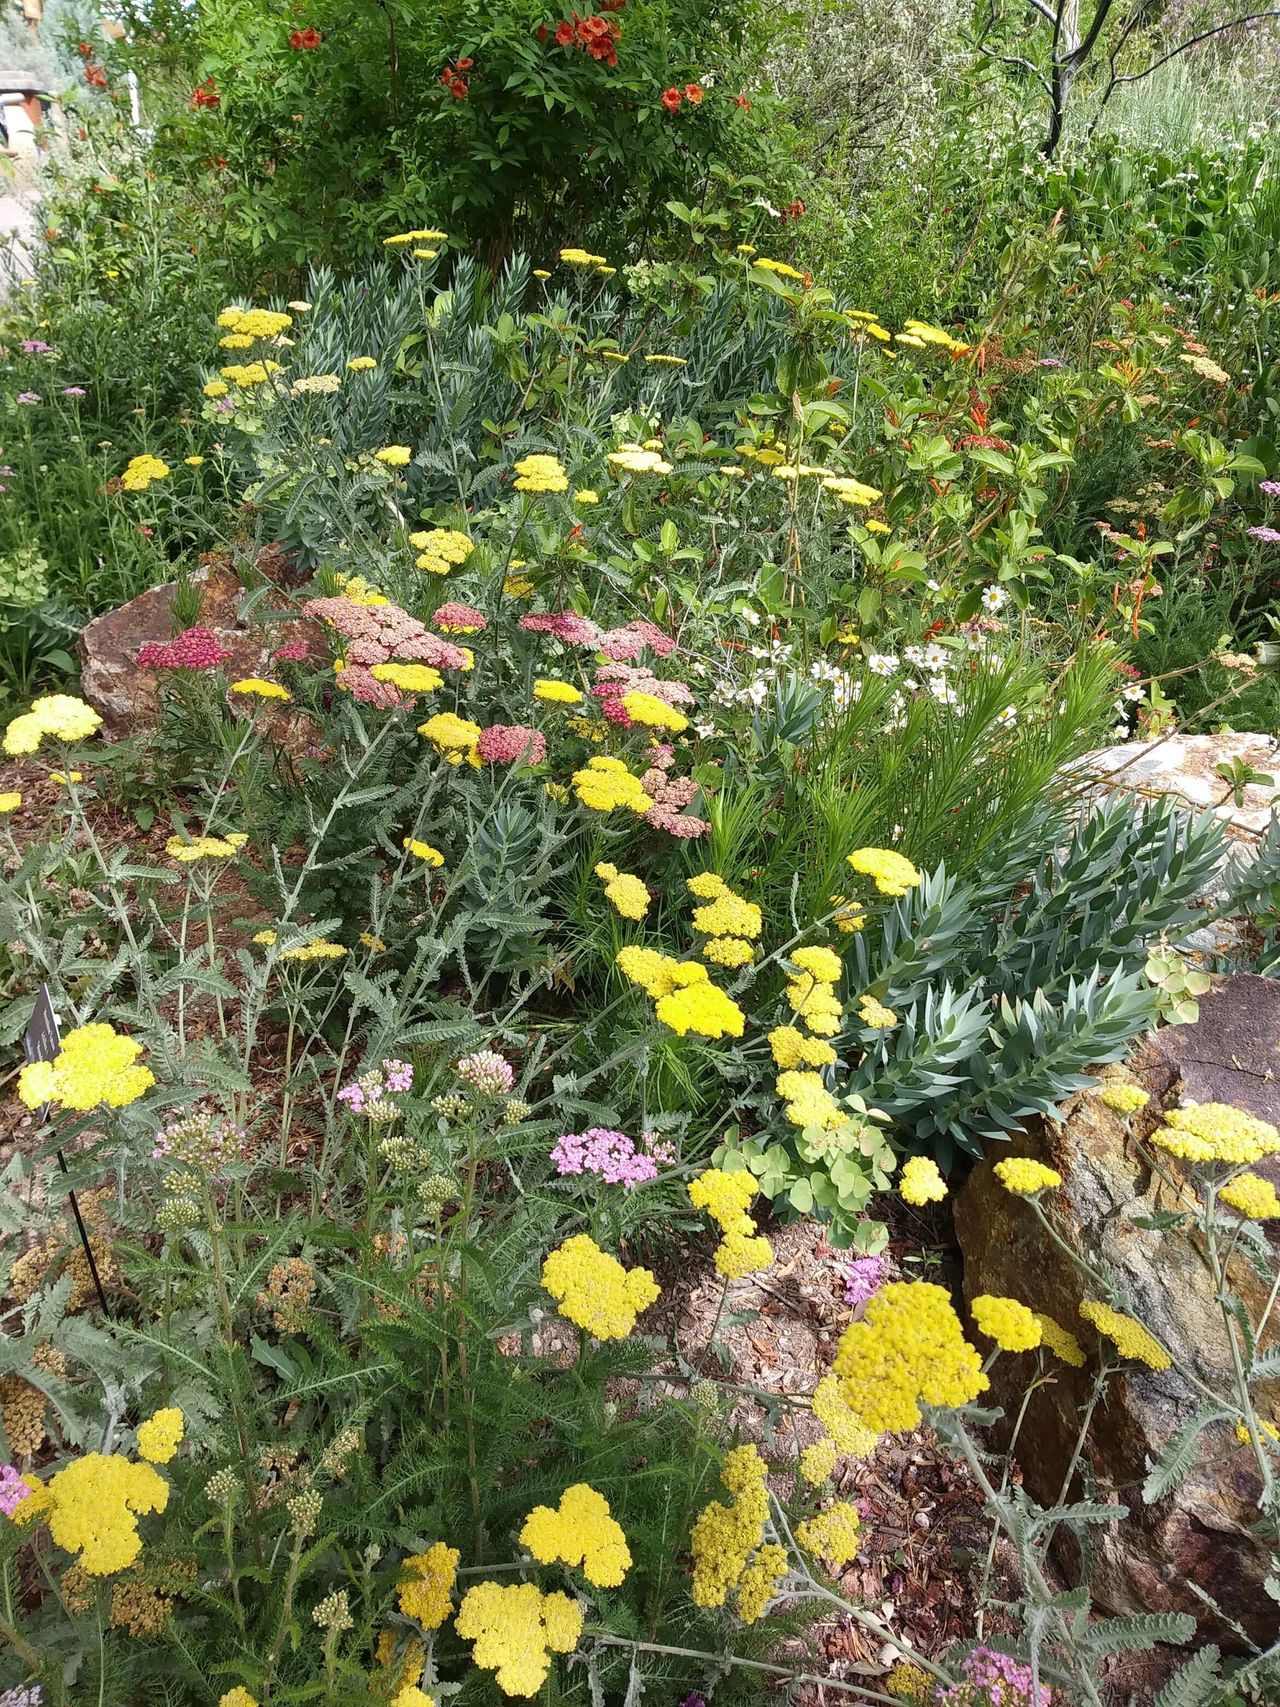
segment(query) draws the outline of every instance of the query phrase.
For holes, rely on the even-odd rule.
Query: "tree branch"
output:
[[[1117,77],[1115,85],[1135,83],[1142,80],[1183,53],[1205,41],[1252,22],[1280,19],[1280,9],[1251,13],[1214,27],[1189,38],[1138,72]]]
[[[1068,52],[1061,64],[1077,70],[1086,63],[1113,8],[1115,0],[1098,0],[1098,5],[1088,31],[1076,48]]]
[[[1024,71],[1034,78],[1049,99],[1053,99],[1053,92],[1048,80],[1032,62],[1021,56],[1003,53],[986,45],[986,37],[995,26],[997,19],[996,0],[988,0],[988,14],[980,35],[975,40],[975,48],[985,56]]]

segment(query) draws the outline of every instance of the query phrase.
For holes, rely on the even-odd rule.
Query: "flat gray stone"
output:
[[[1242,972],[1221,978],[1199,1002],[1200,1014],[1198,1024],[1164,1027],[1148,1040],[1150,1049],[1165,1059],[1178,1075],[1183,1101],[1228,1103],[1280,1126],[1280,981]]]

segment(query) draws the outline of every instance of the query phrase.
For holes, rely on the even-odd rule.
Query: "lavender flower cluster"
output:
[[[560,1176],[592,1174],[608,1184],[619,1184],[628,1189],[656,1178],[659,1166],[671,1165],[675,1160],[674,1147],[650,1134],[642,1134],[639,1144],[624,1133],[593,1126],[580,1134],[565,1134],[558,1139],[550,1154]]]
[[[966,1657],[961,1667],[965,1681],[942,1689],[936,1698],[939,1703],[950,1703],[957,1707],[1051,1707],[1052,1692],[1049,1687],[1036,1684],[1031,1668],[1008,1655],[984,1646],[978,1646]]]

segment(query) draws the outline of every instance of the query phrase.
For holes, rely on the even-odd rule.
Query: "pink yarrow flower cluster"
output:
[[[358,701],[386,709],[402,704],[407,697],[391,684],[376,680],[371,673],[374,665],[395,661],[420,663],[439,668],[463,669],[468,662],[466,652],[435,634],[397,605],[362,606],[343,596],[309,599],[303,606],[303,612],[324,622],[348,640],[343,670],[338,674],[339,685]]]
[[[1048,1686],[1036,1684],[1031,1667],[1008,1655],[981,1645],[968,1654],[961,1667],[965,1681],[945,1688],[938,1693],[937,1700],[958,1707],[1051,1707],[1052,1691]]]
[[[580,1134],[567,1134],[558,1139],[550,1154],[560,1176],[594,1174],[607,1184],[619,1184],[628,1189],[656,1178],[659,1165],[672,1165],[676,1154],[670,1144],[657,1140],[650,1134],[642,1134],[639,1144],[623,1133],[593,1126]]]
[[[518,626],[527,632],[549,634],[566,644],[593,648],[614,661],[621,662],[636,659],[647,647],[656,657],[667,658],[675,649],[675,641],[647,619],[638,619],[619,628],[603,630],[592,620],[572,612],[528,613],[520,618]]]
[[[277,661],[296,662],[304,662],[309,655],[309,648],[307,642],[304,638],[299,637],[286,641],[274,650],[273,657]]]
[[[483,632],[488,626],[486,617],[477,608],[458,602],[446,602],[438,607],[433,618],[436,627],[443,633],[468,633]]]
[[[185,630],[167,642],[146,642],[137,652],[135,661],[140,668],[153,671],[182,669],[200,671],[216,668],[234,656],[232,651],[223,647],[211,630],[202,626],[195,626]]]
[[[393,1058],[383,1060],[380,1067],[362,1075],[338,1091],[336,1100],[345,1106],[352,1115],[365,1117],[376,1124],[393,1119],[400,1113],[398,1107],[391,1099],[393,1095],[407,1093],[412,1089],[413,1071],[412,1064]]]
[[[674,750],[668,743],[660,743],[650,751],[650,768],[642,775],[641,786],[654,802],[644,815],[645,820],[651,827],[680,839],[694,839],[710,833],[711,825],[707,820],[685,815],[684,810],[699,793],[699,785],[692,777],[671,777],[667,774],[674,760]]]
[[[509,764],[520,761],[529,766],[538,765],[545,758],[547,747],[545,737],[540,731],[526,726],[495,724],[482,730],[476,744],[476,754],[483,763]]]
[[[32,1496],[33,1491],[25,1482],[14,1465],[0,1466],[0,1510],[7,1518],[12,1518],[20,1505]]]

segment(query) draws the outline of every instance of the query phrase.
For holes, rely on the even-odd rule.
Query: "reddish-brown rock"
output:
[[[1128,1518],[1093,1530],[1096,1552],[1090,1584],[1096,1603],[1117,1614],[1178,1611],[1196,1617],[1204,1639],[1238,1648],[1240,1639],[1188,1586],[1200,1585],[1262,1646],[1274,1642],[1280,1624],[1280,1609],[1262,1587],[1271,1569],[1265,1536],[1257,1531],[1260,1478],[1250,1449],[1237,1441],[1232,1423],[1213,1424],[1201,1437],[1197,1464],[1173,1494],[1147,1507],[1140,1487],[1156,1458],[1201,1403],[1182,1370],[1190,1370],[1224,1396],[1231,1394],[1229,1349],[1207,1266],[1198,1243],[1182,1229],[1143,1229],[1134,1222],[1178,1206],[1128,1138],[1124,1122],[1091,1094],[1069,1103],[1061,1126],[1034,1126],[1014,1148],[1060,1169],[1065,1182],[1051,1202],[1068,1244],[1097,1269],[1111,1273],[1136,1314],[1175,1354],[1174,1368],[1113,1378],[1090,1429],[1085,1457],[1098,1499],[1128,1505]],[[956,1202],[956,1225],[965,1260],[965,1292],[1012,1296],[1056,1319],[1092,1351],[1097,1336],[1078,1316],[1079,1303],[1099,1291],[1043,1233],[1029,1205],[1002,1189],[989,1163],[977,1167]],[[1033,1395],[1015,1450],[1028,1493],[1044,1506],[1056,1503],[1096,1367],[1093,1356],[1081,1371],[1055,1363],[1055,1379]],[[1028,1358],[1003,1354],[994,1365],[992,1396],[1011,1418],[1020,1404],[1030,1366]],[[1176,1098],[1176,1076],[1166,1060],[1150,1050],[1135,1065],[1155,1103]],[[1231,1278],[1256,1323],[1267,1292],[1252,1269],[1237,1261]],[[1280,1381],[1255,1388],[1260,1414],[1280,1416]],[[1263,1345],[1278,1343],[1274,1324]]]
[[[138,667],[137,651],[148,642],[167,642],[178,628],[174,615],[175,583],[149,589],[126,604],[90,622],[80,634],[81,692],[103,718],[107,737],[120,737],[154,727],[159,720],[161,675]],[[221,669],[227,682],[250,675],[279,679],[273,652],[285,642],[303,638],[319,657],[327,657],[327,645],[319,626],[302,618],[281,620],[288,603],[279,583],[288,566],[279,553],[263,552],[257,566],[270,582],[265,598],[255,600],[255,616],[269,620],[244,621],[240,613],[245,589],[230,566],[216,561],[200,566],[190,578],[200,592],[200,610],[190,626],[207,627],[230,656]],[[291,750],[297,751],[316,738],[312,725],[276,703],[231,699],[232,711],[238,716],[254,716]]]

